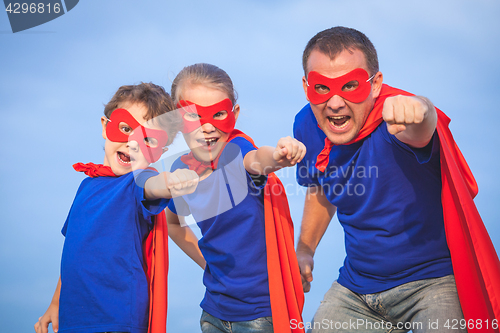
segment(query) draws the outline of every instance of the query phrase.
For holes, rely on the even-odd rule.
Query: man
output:
[[[500,280],[500,264],[472,200],[477,188],[469,169],[455,145],[447,127],[448,118],[427,99],[382,84],[383,76],[379,70],[376,50],[365,35],[353,29],[336,27],[319,33],[310,40],[303,54],[303,87],[309,102],[295,118],[294,135],[307,146],[307,154],[296,170],[299,185],[308,186],[297,252],[305,292],[309,291],[312,274],[314,252],[336,211],[345,232],[346,257],[338,278],[327,293],[310,326],[313,332],[407,332],[447,331],[460,332],[485,331],[485,322],[489,322],[488,331],[497,332],[491,324],[500,314],[500,292],[494,285]],[[471,249],[470,238],[477,234],[487,249]],[[454,182],[457,178],[465,180],[458,190]],[[463,313],[466,320],[473,320],[475,324],[466,326]]]

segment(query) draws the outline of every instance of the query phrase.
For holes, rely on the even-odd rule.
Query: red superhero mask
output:
[[[318,73],[319,72],[312,71],[308,74],[307,83],[307,95],[311,103],[316,104],[321,104],[329,100],[332,96],[337,95],[353,103],[359,103],[364,101],[368,96],[371,89],[371,85],[369,82],[374,76],[369,79],[368,74],[363,68],[357,68],[337,78],[329,78]]]
[[[108,123],[106,126],[106,135],[109,140],[115,142],[123,142],[136,141],[138,144],[144,156],[149,163],[154,163],[160,158],[163,152],[163,149],[169,139],[166,131],[147,128],[138,123],[136,119],[125,109],[117,109],[112,112]]]
[[[218,129],[226,133],[230,133],[234,129],[235,123],[235,116],[233,110],[233,105],[230,99],[227,98],[217,103],[209,106],[201,106],[189,101],[182,100],[176,105],[181,111],[183,118],[184,127],[182,131],[184,133],[189,133],[208,122]],[[226,111],[227,115],[224,119],[218,119],[215,117],[217,113],[222,111]]]

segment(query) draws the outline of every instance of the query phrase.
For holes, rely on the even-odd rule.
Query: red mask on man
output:
[[[353,103],[359,103],[364,101],[368,96],[371,89],[371,85],[369,82],[374,76],[369,78],[367,71],[361,68],[357,68],[341,76],[333,79],[322,75],[314,71],[309,72],[307,79],[307,94],[309,101],[313,104],[321,104],[327,101],[335,95],[337,95]]]
[[[234,114],[233,105],[230,99],[227,98],[217,103],[209,106],[201,106],[186,100],[182,100],[176,105],[182,112],[184,126],[182,132],[185,133],[189,133],[208,122],[218,129],[226,133],[230,133],[234,129],[236,120]],[[224,119],[218,119],[215,117],[217,113],[222,111],[226,111],[227,115]]]
[[[154,163],[160,158],[163,152],[163,149],[168,140],[168,135],[165,131],[147,128],[143,126],[125,109],[115,109],[112,113],[106,127],[106,135],[109,140],[115,142],[123,142],[136,141],[138,144],[144,156],[149,163]]]

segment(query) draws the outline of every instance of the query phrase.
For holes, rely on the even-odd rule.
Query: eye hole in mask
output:
[[[183,133],[189,133],[193,131],[206,123],[209,123],[223,132],[228,133],[234,129],[235,123],[234,107],[230,99],[227,98],[219,102],[209,106],[201,106],[186,100],[181,100],[177,105],[183,116],[184,124]]]
[[[106,126],[106,135],[109,140],[115,142],[121,142],[136,141],[138,144],[144,156],[149,163],[154,163],[160,158],[163,152],[163,148],[168,141],[168,135],[165,131],[161,130],[147,128],[139,124],[135,118],[125,109],[115,109],[111,115]]]
[[[369,82],[375,75],[369,78],[367,71],[361,68],[357,68],[352,71],[341,76],[333,79],[322,75],[315,71],[311,71],[308,75],[307,82],[307,94],[309,101],[313,104],[321,104],[327,101],[335,95],[337,95],[353,103],[359,103],[364,101],[370,93],[371,89],[371,85]]]

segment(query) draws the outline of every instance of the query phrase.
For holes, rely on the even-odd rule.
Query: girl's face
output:
[[[209,162],[215,160],[223,148],[224,144],[228,140],[230,133],[224,132],[210,123],[206,123],[189,133],[183,133],[184,138],[189,147],[197,160],[204,162]],[[204,85],[198,84],[187,83],[183,85],[180,98],[183,100],[188,101],[201,106],[211,106],[229,97],[226,93],[221,90]],[[214,119],[223,120],[228,116],[227,112],[231,112],[231,110],[222,110],[214,115]],[[239,113],[239,105],[235,104],[233,112],[236,119]],[[186,114],[184,117],[197,116],[192,114]]]

